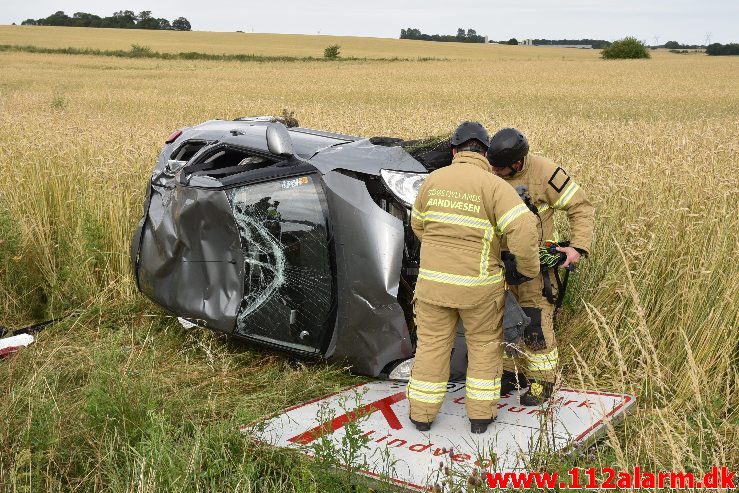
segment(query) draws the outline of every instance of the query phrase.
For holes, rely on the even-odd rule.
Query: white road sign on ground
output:
[[[463,476],[477,469],[500,471],[524,471],[531,456],[545,444],[548,451],[561,450],[569,446],[581,444],[603,432],[607,423],[619,420],[635,403],[635,398],[629,395],[559,389],[548,412],[540,408],[519,406],[517,393],[503,397],[498,405],[498,417],[485,434],[475,435],[470,433],[464,405],[465,393],[464,383],[449,383],[445,402],[430,432],[421,433],[410,423],[404,383],[379,381],[349,388],[341,392],[292,407],[276,417],[242,429],[256,440],[276,446],[296,448],[313,456],[319,447],[329,446],[339,450],[349,442],[360,452],[354,461],[362,473],[414,489],[423,490],[439,481],[440,462]],[[492,465],[491,457],[497,458]]]

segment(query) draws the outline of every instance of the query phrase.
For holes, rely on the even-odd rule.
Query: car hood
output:
[[[362,139],[357,141],[338,144],[319,151],[308,161],[324,174],[335,169],[340,169],[373,175],[380,175],[381,169],[389,169],[399,171],[422,173],[427,173],[427,169],[400,146],[387,147],[373,144],[369,139]]]

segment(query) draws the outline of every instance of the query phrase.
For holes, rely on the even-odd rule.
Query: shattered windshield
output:
[[[334,290],[327,224],[327,207],[318,178],[312,174],[241,187],[231,191],[230,198],[239,232],[245,261],[244,270],[244,297],[240,305],[235,333],[306,351],[313,351],[322,345],[327,330],[332,326]]]

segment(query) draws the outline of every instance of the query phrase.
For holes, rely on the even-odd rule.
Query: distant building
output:
[[[524,39],[520,44],[527,46],[533,46],[533,40],[531,39]]]

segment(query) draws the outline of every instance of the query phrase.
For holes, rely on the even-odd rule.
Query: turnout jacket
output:
[[[418,300],[440,306],[463,308],[471,308],[489,300],[497,293],[502,292],[504,276],[500,256],[500,237],[504,235],[507,239],[508,248],[516,257],[517,269],[521,274],[533,278],[539,274],[539,265],[537,220],[510,185],[494,174],[486,158],[479,153],[463,151],[456,154],[451,165],[434,171],[423,182],[412,209],[411,226],[421,242],[420,267],[415,295]]]
[[[563,169],[547,158],[535,155],[529,155],[525,157],[522,170],[511,177],[502,178],[513,187],[526,186],[533,205],[538,209],[538,213],[541,219],[541,230],[539,239],[543,242],[553,240],[554,226],[554,210],[558,209],[566,211],[570,226],[571,235],[570,246],[582,250],[587,254],[590,249],[593,235],[594,223],[594,208],[589,201],[585,193]],[[506,249],[504,238],[502,248]]]

